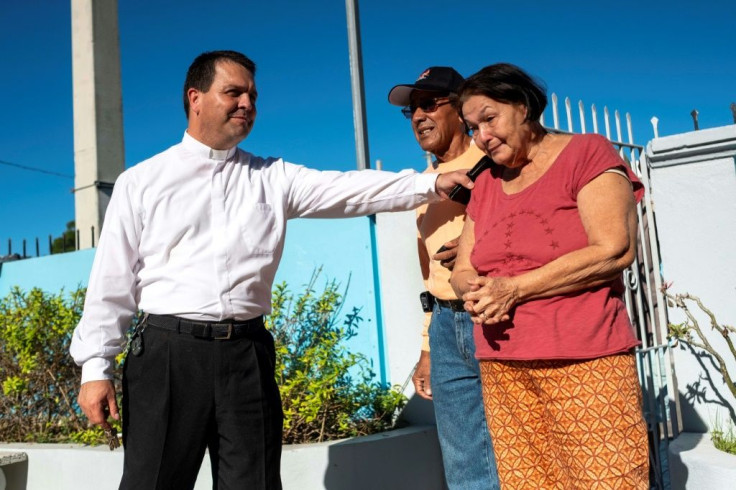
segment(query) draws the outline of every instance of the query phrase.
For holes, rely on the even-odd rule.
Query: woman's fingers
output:
[[[509,320],[509,312],[515,303],[515,288],[510,278],[497,278],[479,277],[468,281],[471,288],[462,298],[465,302],[465,308],[470,314],[475,323],[493,324]]]

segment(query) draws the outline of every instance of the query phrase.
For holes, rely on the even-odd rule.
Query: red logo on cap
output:
[[[428,69],[421,74],[417,80],[417,81],[422,80],[428,77],[430,73],[430,70]]]

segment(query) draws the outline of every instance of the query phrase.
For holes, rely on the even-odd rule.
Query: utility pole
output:
[[[370,168],[365,104],[361,41],[360,40],[360,28],[358,0],[346,0],[346,5],[349,51],[352,94],[356,149],[357,168],[361,170]]]
[[[75,199],[75,222],[78,238],[77,249],[92,248],[98,242],[101,227],[115,180],[124,169],[124,155],[121,78],[118,27],[118,0],[71,0],[74,137],[75,177],[74,187]]]

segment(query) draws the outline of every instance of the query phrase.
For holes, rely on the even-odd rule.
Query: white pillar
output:
[[[105,211],[110,198],[114,181],[124,169],[124,151],[122,117],[122,101],[118,25],[118,0],[71,0],[74,134],[75,170],[75,219],[80,241],[78,245],[80,249],[91,247],[97,243]]]

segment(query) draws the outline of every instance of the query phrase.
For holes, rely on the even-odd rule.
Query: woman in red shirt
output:
[[[639,343],[626,313],[621,272],[633,261],[636,251],[636,203],[643,195],[643,187],[606,139],[598,135],[568,135],[548,133],[538,121],[548,100],[541,86],[515,65],[496,63],[468,78],[460,89],[459,108],[477,146],[496,162],[493,167],[478,178],[469,205],[451,283],[475,322],[476,355],[480,361],[486,413],[494,444],[502,488],[616,488],[648,488],[648,445],[633,351]]]

